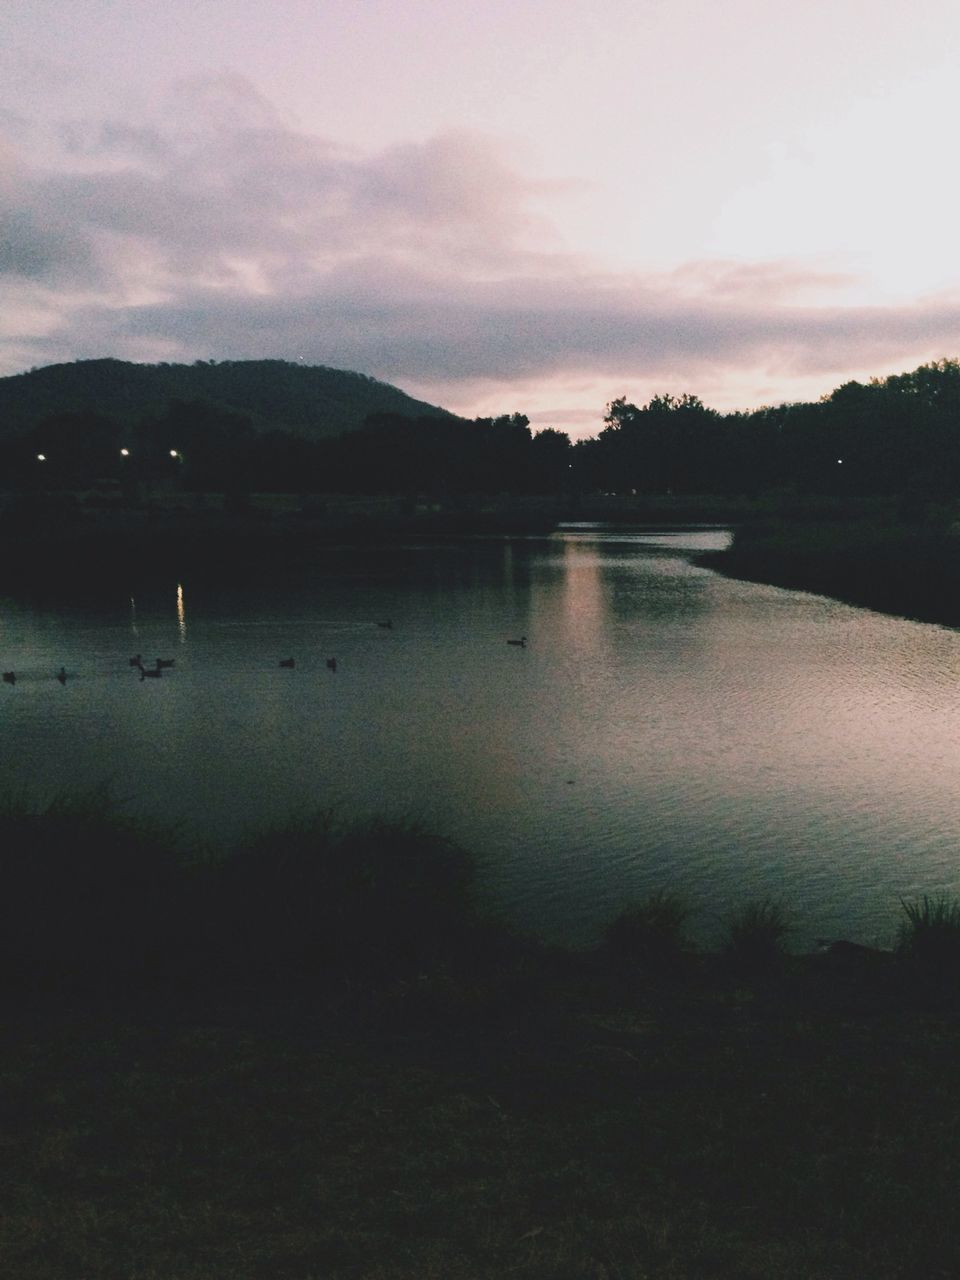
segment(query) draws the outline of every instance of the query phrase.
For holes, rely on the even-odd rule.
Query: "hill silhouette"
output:
[[[20,434],[45,419],[76,414],[95,414],[133,426],[147,419],[162,416],[173,402],[201,403],[227,414],[244,416],[258,433],[281,431],[312,439],[332,438],[359,428],[368,416],[376,414],[452,418],[445,410],[415,399],[393,386],[360,373],[278,360],[145,364],[105,358],[42,367],[0,379],[0,435]]]

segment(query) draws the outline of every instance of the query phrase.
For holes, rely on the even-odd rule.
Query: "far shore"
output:
[[[98,493],[0,494],[0,589],[64,589],[93,567],[101,579],[118,576],[130,580],[173,574],[215,572],[297,558],[346,542],[392,542],[406,537],[541,536],[566,523],[600,523],[630,528],[705,525],[733,528],[734,542],[727,550],[699,553],[697,562],[732,577],[812,592],[883,612],[949,626],[960,626],[960,543],[950,511],[925,512],[906,520],[896,501],[878,498],[852,500],[826,496],[769,495],[752,497],[669,495],[431,495],[269,494],[226,495],[165,490],[151,494],[148,501],[128,504]]]
[[[778,522],[741,528],[729,549],[698,554],[697,562],[728,576],[823,595],[843,602],[910,619],[952,627],[960,627],[960,539],[955,531],[944,525],[817,523]]]

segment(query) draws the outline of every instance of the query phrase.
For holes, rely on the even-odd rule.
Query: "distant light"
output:
[[[46,461],[46,456],[42,453],[37,453],[37,460],[42,462]]]
[[[171,457],[176,458],[180,456],[178,451],[173,449],[169,451]]]
[[[843,459],[842,458],[838,458],[837,460],[837,464],[840,465],[843,463]]]
[[[123,447],[120,451],[122,457],[128,457],[130,453],[129,449]]]

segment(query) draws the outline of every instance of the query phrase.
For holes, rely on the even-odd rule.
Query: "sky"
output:
[[[495,0],[459,6],[440,0],[64,0],[0,0],[0,377],[56,362],[106,356],[139,361],[280,358],[362,371],[465,416],[518,412],[578,437],[596,434],[611,399],[689,393],[724,411],[818,398],[846,381],[903,372],[929,360],[960,356],[960,183],[954,134],[960,115],[960,4],[946,0]]]

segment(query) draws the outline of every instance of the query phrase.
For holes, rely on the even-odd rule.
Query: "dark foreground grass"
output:
[[[960,975],[938,949],[939,985],[930,991],[911,941],[930,919],[947,930],[957,923],[949,904],[912,904],[895,953],[841,947],[817,957],[789,956],[760,975],[692,953],[680,901],[663,894],[627,914],[631,923],[595,952],[572,955],[501,935],[478,917],[464,857],[433,837],[379,824],[341,831],[323,816],[250,844],[224,880],[222,864],[161,856],[163,840],[148,832],[158,868],[113,896],[114,910],[159,883],[160,914],[145,904],[138,919],[146,934],[185,947],[168,983],[155,947],[138,980],[109,981],[97,962],[81,979],[18,985],[8,968],[0,1064],[0,1275],[33,1280],[346,1280],[413,1277],[443,1280],[688,1277],[772,1278],[953,1276],[960,1246],[955,1204],[960,1168]],[[313,906],[322,921],[337,921],[322,893],[330,878],[356,893],[351,942],[301,948]],[[169,911],[187,884],[206,908],[174,933]],[[738,916],[741,932],[770,936],[770,904]],[[57,872],[71,845],[55,811]],[[458,928],[432,929],[438,903],[457,915]],[[381,940],[371,957],[359,949],[365,920]],[[289,913],[271,875],[297,889]],[[132,929],[105,948],[120,962]],[[243,964],[230,950],[237,935],[251,948]],[[262,964],[278,946],[287,927],[291,949]],[[117,845],[100,866],[116,872]],[[441,879],[431,906],[427,881]]]

